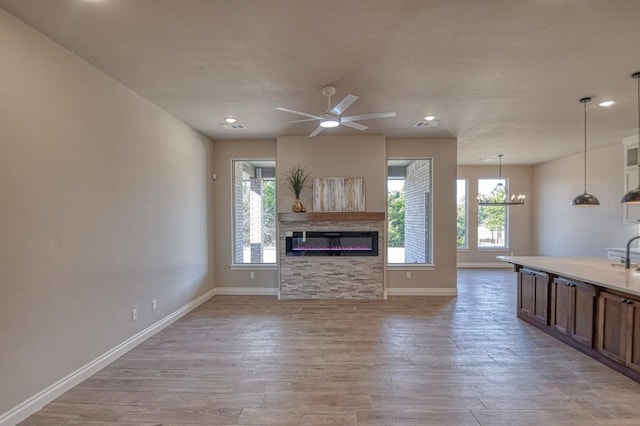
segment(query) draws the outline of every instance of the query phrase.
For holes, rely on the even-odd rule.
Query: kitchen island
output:
[[[513,264],[518,275],[517,284],[517,316],[542,330],[599,361],[640,382],[640,272],[636,269],[625,270],[620,263],[601,258],[526,256],[499,256],[498,259]]]

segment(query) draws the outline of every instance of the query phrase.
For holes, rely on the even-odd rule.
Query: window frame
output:
[[[276,158],[248,157],[230,158],[230,180],[231,200],[230,207],[231,229],[231,262],[229,266],[231,270],[277,270],[279,259],[278,249],[279,245],[278,236],[277,209],[277,203],[274,212],[274,235],[275,243],[274,248],[275,254],[275,258],[273,262],[268,262],[254,263],[256,262],[240,263],[236,262],[236,228],[237,224],[236,209],[236,191],[235,166],[237,162],[273,162],[274,172],[276,168]],[[274,181],[275,198],[277,202],[277,177],[277,176],[268,179]]]
[[[504,217],[504,245],[489,245],[481,246],[479,243],[479,234],[478,230],[480,226],[479,213],[482,206],[478,206],[478,210],[476,216],[476,237],[476,249],[479,251],[509,251],[509,239],[510,241],[509,222],[510,211],[508,204],[503,206],[505,212]],[[504,188],[508,191],[509,185],[509,179],[506,177],[479,177],[476,182],[477,186],[477,194],[480,195],[480,181],[483,180],[503,181]]]
[[[387,157],[385,167],[386,206],[385,237],[385,267],[389,270],[435,270],[433,246],[434,248],[434,225],[433,204],[435,187],[433,183],[434,169],[434,158],[430,156],[423,157],[405,156],[400,156],[396,157]],[[408,263],[404,262],[400,263],[390,263],[388,258],[389,246],[388,240],[389,218],[389,204],[388,200],[389,192],[389,163],[395,161],[406,161],[410,162],[419,161],[429,161],[429,189],[428,207],[424,213],[428,219],[425,229],[427,230],[426,234],[430,236],[429,241],[425,242],[425,247],[429,253],[429,259],[422,263]]]

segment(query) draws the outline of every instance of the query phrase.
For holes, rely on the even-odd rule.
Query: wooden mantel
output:
[[[385,221],[385,212],[307,212],[305,213],[278,213],[278,220],[281,222],[299,222],[322,221]]]

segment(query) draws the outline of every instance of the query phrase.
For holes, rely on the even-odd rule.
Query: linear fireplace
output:
[[[285,240],[286,250],[286,256],[378,256],[378,231],[365,231],[361,232],[353,231],[329,231],[315,232],[303,231],[301,232],[288,232]]]

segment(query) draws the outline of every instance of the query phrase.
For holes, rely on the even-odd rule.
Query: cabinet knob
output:
[[[623,299],[623,303],[628,304],[632,304],[633,302],[632,300],[628,299]]]

